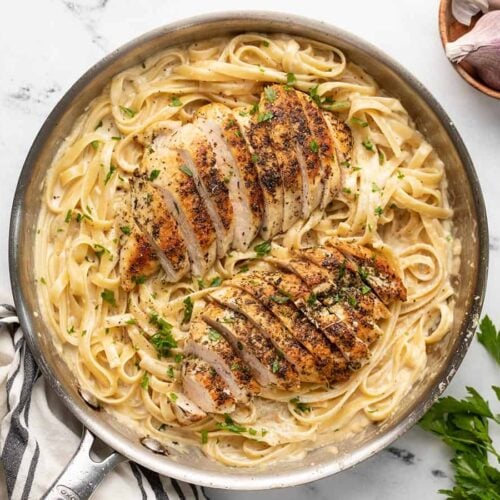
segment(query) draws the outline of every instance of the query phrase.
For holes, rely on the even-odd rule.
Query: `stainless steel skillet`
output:
[[[12,288],[19,318],[29,345],[45,377],[70,410],[86,428],[81,448],[64,474],[57,480],[47,498],[87,498],[106,472],[125,457],[166,476],[210,487],[249,490],[292,486],[316,480],[348,468],[380,451],[412,426],[444,390],[460,364],[471,341],[483,301],[488,265],[488,236],[486,212],[480,186],[469,155],[453,123],[429,92],[406,70],[378,49],[335,27],[288,14],[269,12],[242,12],[202,16],[175,23],[145,34],[113,52],[85,73],[62,98],[47,119],[35,140],[21,172],[14,200],[11,218],[9,259]],[[139,438],[104,412],[97,411],[84,402],[79,393],[73,376],[58,356],[52,344],[50,331],[39,310],[34,282],[34,246],[37,219],[41,204],[41,190],[46,171],[59,145],[90,100],[98,94],[114,74],[143,60],[157,51],[180,43],[244,31],[281,32],[311,38],[334,45],[344,51],[349,59],[365,68],[389,94],[400,99],[421,131],[433,145],[446,165],[456,232],[463,245],[461,266],[457,284],[456,310],[451,334],[429,352],[430,372],[412,391],[395,414],[384,424],[371,430],[358,440],[341,443],[337,455],[326,449],[317,449],[299,462],[271,465],[265,468],[239,469],[228,468],[208,459],[195,450],[184,455],[170,451],[168,455],[155,453],[141,444]],[[116,451],[100,464],[91,461],[88,452],[93,440],[93,434]]]

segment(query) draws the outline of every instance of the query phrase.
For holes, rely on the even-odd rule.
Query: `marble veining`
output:
[[[162,0],[54,0],[39,1],[17,0],[3,5],[7,21],[0,32],[0,109],[0,156],[2,160],[2,181],[0,185],[0,279],[0,301],[11,301],[7,260],[8,236],[8,217],[19,172],[33,139],[51,109],[75,80],[102,57],[123,43],[153,28],[184,18],[209,12],[246,9],[285,11],[322,20],[359,35],[393,56],[426,85],[447,111],[464,140],[475,163],[488,209],[490,228],[490,281],[484,309],[500,325],[500,313],[497,305],[500,294],[500,280],[494,278],[500,274],[500,192],[498,150],[500,127],[500,103],[472,89],[458,77],[445,58],[437,30],[437,8],[435,2],[393,1],[389,0],[330,3],[293,0],[254,0],[250,3],[216,0],[209,2]],[[408,500],[441,498],[437,491],[451,486],[450,451],[434,437],[416,426],[385,450],[350,470],[308,485],[288,489],[263,492],[233,492],[205,489],[210,500],[297,500],[307,498],[319,500],[348,498],[352,500]],[[494,395],[490,388],[498,374],[497,368],[475,339],[471,348],[446,393],[463,397],[466,384],[475,387],[486,397],[493,401]],[[93,498],[102,500],[98,491]]]

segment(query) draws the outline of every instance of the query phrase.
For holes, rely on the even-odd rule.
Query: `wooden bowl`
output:
[[[480,13],[473,17],[470,26],[463,25],[454,18],[451,11],[452,0],[441,0],[439,11],[439,28],[441,40],[444,48],[448,42],[452,42],[471,30],[482,14]],[[480,79],[475,70],[471,65],[463,61],[457,64],[450,62],[463,79],[476,89],[493,98],[500,99],[500,91],[493,89],[488,86]]]

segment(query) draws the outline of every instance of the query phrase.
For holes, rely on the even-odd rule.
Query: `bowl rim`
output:
[[[119,47],[99,61],[83,74],[62,97],[44,122],[33,143],[21,171],[15,194],[12,208],[9,239],[9,266],[12,290],[21,326],[26,334],[27,343],[44,375],[53,389],[77,419],[113,449],[148,468],[169,477],[203,486],[239,490],[254,490],[293,486],[317,480],[349,468],[373,455],[387,446],[413,426],[443,392],[458,368],[473,337],[484,298],[488,266],[488,232],[485,205],[478,178],[467,150],[454,124],[441,106],[426,88],[402,66],[375,46],[337,27],[300,16],[280,12],[251,11],[219,12],[187,18],[152,30]],[[208,24],[232,21],[241,22],[249,20],[253,22],[271,23],[276,19],[280,19],[280,23],[289,22],[327,36],[334,36],[374,56],[401,78],[431,107],[454,145],[462,162],[473,193],[478,225],[478,276],[470,309],[464,317],[457,351],[450,356],[447,367],[440,367],[440,375],[433,386],[426,389],[422,396],[423,404],[418,406],[395,424],[393,429],[380,435],[370,443],[340,462],[332,460],[314,465],[309,464],[291,472],[236,475],[217,472],[182,465],[170,460],[162,460],[131,442],[109,424],[95,417],[90,409],[76,403],[58,380],[53,369],[42,354],[37,345],[36,334],[31,327],[34,313],[26,307],[19,271],[22,265],[17,250],[21,236],[24,196],[38,155],[44,148],[47,136],[74,99],[92,78],[133,49],[169,32]]]
[[[446,57],[449,62],[458,74],[475,89],[488,96],[496,99],[500,99],[500,91],[490,87],[481,81],[475,78],[460,65],[451,61]],[[449,23],[449,19],[453,17],[450,11],[451,1],[453,0],[441,0],[439,8],[439,31],[443,49],[446,50],[446,45],[449,41],[448,35]]]

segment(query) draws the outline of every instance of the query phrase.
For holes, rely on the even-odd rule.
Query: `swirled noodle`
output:
[[[280,34],[245,33],[231,38],[218,38],[163,50],[140,64],[116,75],[76,122],[48,170],[44,188],[44,203],[39,217],[36,256],[37,283],[41,309],[61,353],[74,372],[79,384],[110,412],[145,434],[167,443],[201,447],[207,455],[229,466],[248,466],[301,458],[309,449],[345,438],[389,417],[397,409],[404,395],[426,370],[426,345],[440,341],[449,331],[453,315],[453,291],[450,279],[461,246],[453,239],[444,166],[429,143],[420,134],[400,102],[381,91],[374,80],[336,48],[311,40]],[[392,306],[391,317],[380,324],[383,334],[374,346],[370,362],[346,381],[333,386],[305,385],[299,395],[268,389],[231,415],[243,431],[236,433],[217,425],[221,416],[210,416],[197,423],[180,426],[173,409],[173,396],[181,405],[180,364],[188,327],[183,321],[185,297],[191,296],[194,316],[205,307],[208,284],[215,278],[227,279],[246,268],[267,268],[265,261],[257,259],[252,248],[245,252],[232,252],[215,264],[203,281],[191,276],[175,284],[165,284],[162,272],[126,295],[119,287],[118,263],[118,229],[114,219],[129,188],[128,179],[142,159],[142,149],[134,138],[152,126],[170,127],[189,121],[199,106],[214,101],[233,107],[256,103],[266,82],[290,83],[306,93],[314,88],[318,96],[331,98],[336,114],[351,125],[354,142],[352,162],[343,164],[343,189],[325,211],[316,210],[307,221],[300,221],[273,241],[273,255],[286,257],[290,249],[324,242],[334,237],[371,245],[387,254],[402,275],[408,291],[408,302]],[[148,339],[156,332],[149,319],[153,311],[171,324],[178,346],[161,359]]]

